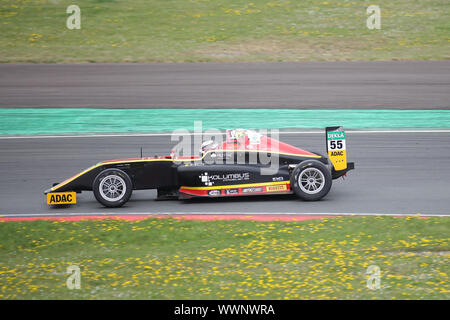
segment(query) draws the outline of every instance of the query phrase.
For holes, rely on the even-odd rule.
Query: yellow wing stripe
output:
[[[265,186],[282,185],[286,185],[291,183],[288,181],[280,181],[278,182],[270,182],[262,183],[242,184],[233,185],[219,186],[198,187],[195,187],[181,186],[180,189],[193,190],[209,190],[222,189],[239,188],[254,187]]]

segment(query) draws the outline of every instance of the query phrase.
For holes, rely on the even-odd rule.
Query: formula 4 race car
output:
[[[174,151],[168,156],[144,157],[127,159],[103,161],[60,183],[45,191],[48,205],[76,204],[76,193],[83,191],[93,191],[96,199],[106,207],[120,207],[129,200],[133,190],[157,189],[157,199],[186,199],[194,197],[230,197],[234,196],[287,194],[294,193],[301,199],[309,201],[319,200],[329,192],[333,180],[345,175],[348,171],[354,169],[354,163],[346,161],[346,137],[342,127],[326,127],[326,136],[328,157],[292,146],[251,130],[241,129],[229,129],[226,133],[226,140],[220,143],[210,140],[203,143],[198,156],[178,156]]]

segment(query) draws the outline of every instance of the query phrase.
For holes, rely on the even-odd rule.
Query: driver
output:
[[[213,150],[218,148],[218,143],[212,140],[208,140],[204,142],[203,142],[201,146],[200,151],[201,156],[202,156],[207,152],[210,150]]]

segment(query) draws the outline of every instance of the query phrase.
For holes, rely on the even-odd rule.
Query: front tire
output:
[[[132,193],[132,182],[129,176],[123,171],[119,169],[106,169],[99,173],[94,180],[93,185],[93,189],[94,195],[98,202],[105,206],[110,208],[123,206],[129,199]]]
[[[297,196],[303,200],[310,201],[315,201],[319,200],[329,193],[332,183],[332,177],[330,172],[326,166],[317,160],[307,160],[298,164],[293,171],[291,175],[291,188]]]

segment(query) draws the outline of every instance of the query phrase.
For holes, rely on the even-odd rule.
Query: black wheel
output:
[[[120,207],[128,201],[132,193],[132,182],[129,176],[123,171],[119,169],[106,169],[99,173],[94,180],[93,185],[93,190],[95,197],[99,203],[107,207]]]
[[[330,190],[332,183],[332,177],[330,172],[324,164],[316,160],[307,160],[298,164],[293,171],[291,175],[291,187],[296,195],[302,199],[308,201],[314,201],[319,200],[325,196]]]

